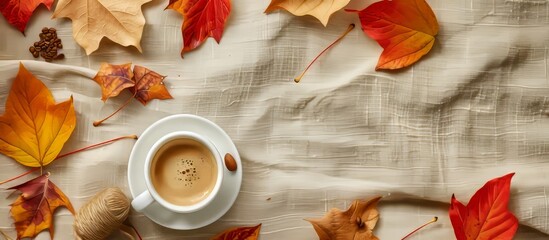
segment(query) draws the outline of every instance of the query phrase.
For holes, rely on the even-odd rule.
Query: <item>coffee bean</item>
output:
[[[40,57],[44,58],[47,62],[51,62],[52,60],[63,59],[65,56],[62,54],[58,54],[59,49],[63,49],[62,40],[58,38],[57,31],[55,28],[50,28],[44,27],[39,35],[40,41],[34,42],[32,46],[29,47],[29,52],[36,58]]]

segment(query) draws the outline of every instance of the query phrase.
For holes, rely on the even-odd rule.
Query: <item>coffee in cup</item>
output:
[[[150,172],[152,184],[156,191],[163,199],[172,204],[186,206],[193,205],[205,199],[213,190],[215,186],[217,178],[217,166],[215,158],[205,145],[193,139],[182,138],[173,140],[167,143],[159,149],[153,158],[151,165]]]
[[[169,134],[163,137],[154,144],[147,156],[145,162],[145,179],[147,186],[147,190],[140,194],[132,201],[132,205],[137,211],[141,211],[149,205],[156,201],[161,205],[175,212],[183,213],[196,211],[207,205],[215,196],[219,190],[223,175],[223,171],[221,157],[214,145],[208,140],[195,133],[182,131]]]

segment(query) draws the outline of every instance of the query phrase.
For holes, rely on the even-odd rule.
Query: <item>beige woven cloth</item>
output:
[[[89,56],[73,41],[70,20],[50,20],[51,13],[41,7],[31,21],[25,37],[0,18],[0,60],[0,86],[0,109],[2,113],[9,88],[16,74],[19,60],[33,60],[28,49],[43,26],[56,27],[65,47],[66,59],[55,65],[42,62],[25,62],[31,72],[44,81],[59,101],[74,96],[78,124],[64,151],[127,134],[140,134],[148,125],[165,116],[178,113],[197,114],[216,122],[233,138],[243,159],[244,177],[240,195],[231,210],[217,222],[198,230],[178,231],[163,228],[142,215],[132,211],[130,220],[146,239],[206,239],[228,227],[263,223],[260,239],[317,239],[314,230],[303,218],[321,216],[332,207],[345,208],[355,199],[381,195],[385,196],[380,204],[381,218],[375,232],[382,239],[399,239],[415,227],[437,215],[441,221],[417,234],[413,239],[453,239],[453,231],[447,215],[448,203],[452,194],[465,201],[488,180],[515,171],[512,186],[511,209],[521,221],[517,239],[547,239],[549,231],[549,99],[549,0],[429,0],[442,27],[436,45],[428,56],[412,67],[397,72],[375,72],[374,68],[381,50],[377,43],[367,37],[357,28],[316,63],[299,85],[291,81],[310,60],[353,22],[358,23],[357,15],[341,12],[336,13],[326,28],[312,17],[295,17],[285,12],[262,14],[269,1],[233,0],[233,9],[220,45],[210,39],[200,48],[180,58],[181,38],[181,17],[173,11],[163,11],[167,1],[157,0],[143,7],[147,22],[142,40],[143,54],[131,47],[125,48],[105,40],[98,51]],[[126,172],[128,157],[134,142],[128,140],[59,160],[48,167],[54,181],[69,197],[77,209],[104,187],[119,186],[129,194]],[[110,113],[126,99],[127,95],[102,103],[99,87],[90,79],[103,61],[114,63],[134,62],[168,76],[166,82],[175,100],[153,101],[144,108],[137,100],[102,127],[93,128],[92,121]],[[6,198],[10,191],[0,189],[0,230],[15,236],[8,205],[14,198]],[[71,239],[73,216],[65,209],[55,215],[56,239]],[[0,155],[0,180],[26,170],[10,159]],[[353,2],[349,8],[363,8],[371,0]],[[47,233],[42,233],[38,239],[48,239]]]

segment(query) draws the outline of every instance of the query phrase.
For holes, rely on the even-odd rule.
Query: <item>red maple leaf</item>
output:
[[[518,220],[512,213],[508,211],[508,206],[510,191],[510,183],[514,173],[511,173],[499,178],[496,178],[488,182],[473,195],[466,207],[453,196],[452,196],[449,214],[457,240],[474,240],[487,239],[512,240],[518,227]]]
[[[20,191],[21,194],[11,206],[10,212],[17,232],[18,239],[25,238],[34,238],[43,230],[49,229],[52,240],[54,235],[54,213],[58,207],[66,207],[70,212],[74,214],[74,209],[68,198],[49,178],[49,172],[24,183],[10,188]]]
[[[0,5],[0,11],[8,21],[12,25],[24,34],[25,29],[28,22],[36,8],[41,4],[43,4],[50,10],[54,0],[2,0],[2,2]]]
[[[169,4],[167,8],[172,9],[183,15],[184,21],[182,26],[183,42],[183,47],[181,55],[185,52],[191,51],[200,45],[210,36],[214,38],[219,44],[224,30],[224,26],[231,11],[231,5],[230,0],[170,0]]]

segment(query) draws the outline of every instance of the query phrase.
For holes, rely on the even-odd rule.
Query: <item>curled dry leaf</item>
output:
[[[93,80],[100,85],[102,92],[102,100],[105,101],[109,98],[117,96],[122,90],[127,89],[144,105],[153,99],[169,99],[173,98],[168,91],[163,82],[165,77],[151,70],[141,66],[136,66],[131,71],[131,63],[116,65],[106,63],[102,63],[100,69]]]
[[[101,63],[100,69],[96,75],[93,79],[95,82],[99,84],[102,90],[102,100],[105,101],[109,98],[117,96],[123,90],[127,88],[131,87],[135,85],[133,78],[133,73],[131,67],[131,63],[124,64],[120,65],[114,65],[106,63]]]
[[[259,236],[259,233],[261,228],[261,224],[251,227],[236,227],[228,229],[212,238],[212,240],[257,240]]]
[[[23,0],[25,1],[17,0],[3,0],[0,4],[0,11],[8,21],[12,25],[17,28],[20,32],[24,33],[28,22],[36,8],[42,3],[49,11],[54,1],[52,0]]]
[[[180,13],[184,19],[182,27],[183,43],[183,48],[181,52],[181,57],[186,52],[188,52],[198,47],[209,37],[213,37],[218,44],[220,42],[223,34],[225,24],[231,11],[231,4],[230,0],[170,0],[169,4],[166,9],[172,9]]]
[[[76,124],[76,117],[72,98],[62,103],[56,104],[51,93],[47,87],[33,75],[20,63],[19,71],[12,85],[7,101],[4,115],[0,117],[0,152],[12,158],[23,165],[33,167],[41,167],[47,165],[56,159],[63,146],[72,134]]]
[[[135,83],[134,87],[129,89],[142,104],[145,105],[151,100],[154,99],[164,100],[173,98],[168,91],[163,82],[166,77],[159,74],[144,67],[136,65],[133,70]]]
[[[305,219],[312,224],[320,239],[321,240],[333,240],[337,239],[354,240],[377,240],[378,238],[373,234],[373,230],[379,218],[379,213],[377,209],[377,204],[382,197],[376,197],[367,201],[359,200],[355,200],[348,210],[344,212],[338,209],[331,209],[323,218],[317,219]]]
[[[109,98],[116,96],[125,89],[128,89],[133,95],[126,102],[110,115],[103,119],[94,122],[93,125],[98,126],[121,110],[129,104],[133,98],[138,99],[145,106],[151,99],[159,99],[161,100],[173,98],[168,91],[163,81],[166,77],[141,66],[136,66],[131,71],[131,63],[119,65],[114,65],[106,63],[102,63],[100,69],[94,78],[94,80],[100,85],[102,92],[102,100],[105,101]]]
[[[378,42],[384,50],[379,59],[375,70],[384,69],[398,69],[406,67],[414,63],[429,52],[433,46],[435,41],[435,37],[438,33],[439,27],[436,17],[430,7],[425,0],[404,0],[392,1],[385,0],[375,3],[360,11],[356,10],[346,10],[350,12],[357,12],[359,16],[363,31],[369,36]]]
[[[145,24],[145,20],[141,8],[142,5],[153,0],[112,0],[108,1],[98,0],[77,1],[71,0],[59,0],[52,17],[55,18],[71,18],[73,26],[73,37],[78,44],[83,47],[88,55],[97,50],[102,39],[106,37],[114,42],[124,46],[134,46],[141,52],[140,42]]]
[[[53,214],[58,207],[64,206],[74,215],[74,210],[72,205],[66,196],[49,178],[49,174],[45,174],[19,185],[13,187],[9,189],[19,190],[22,194],[11,205],[10,213],[15,223],[18,239],[29,237],[34,238],[39,233],[44,230],[49,229],[52,240],[54,236],[53,219]]]
[[[515,173],[511,173],[499,178],[493,179],[488,182],[474,194],[466,206],[461,203],[453,196],[452,196],[449,214],[457,240],[475,240],[488,239],[511,240],[515,234],[518,227],[518,220],[508,209],[511,179]]]
[[[282,9],[286,10],[294,15],[299,16],[310,15],[316,18],[325,26],[327,25],[330,17],[333,13],[341,9],[347,5],[351,0],[272,0],[270,4],[265,11],[265,13],[269,13],[275,10]]]

